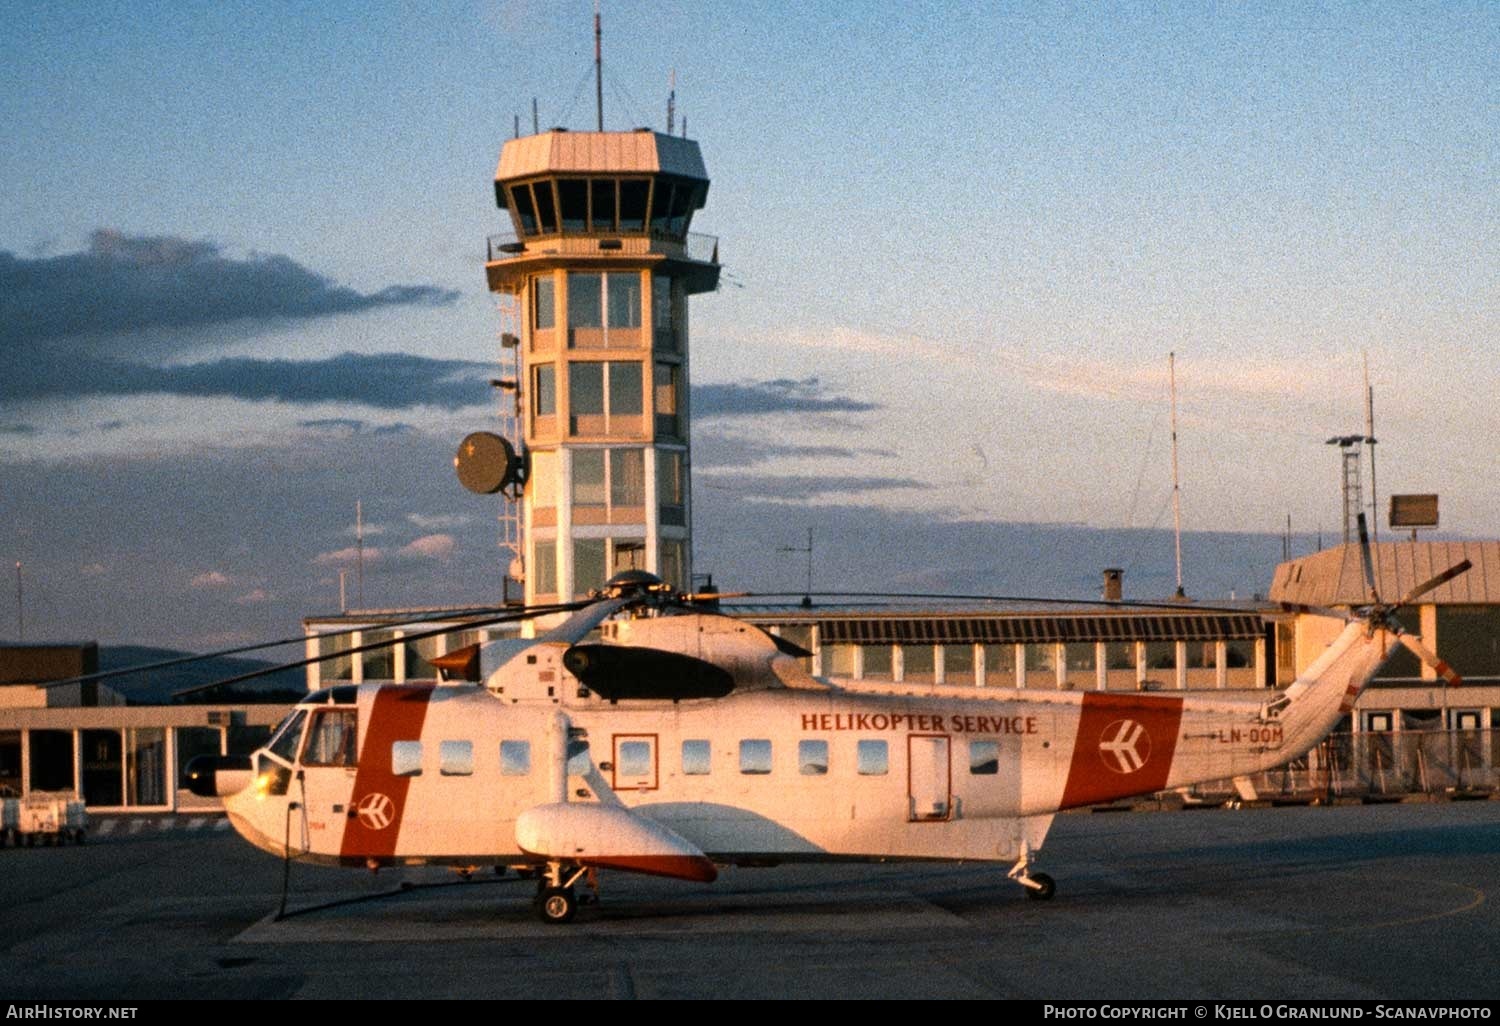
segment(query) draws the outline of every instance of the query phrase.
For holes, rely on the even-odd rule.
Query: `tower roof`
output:
[[[624,132],[577,132],[556,129],[539,134],[513,139],[503,145],[495,180],[502,181],[555,173],[638,173],[665,174],[706,181],[708,176],[697,142],[648,130]]]

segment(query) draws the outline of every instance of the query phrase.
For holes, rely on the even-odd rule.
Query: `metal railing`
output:
[[[627,238],[647,237],[655,244],[664,244],[669,250],[681,246],[687,259],[694,262],[708,264],[717,264],[718,237],[690,231],[684,240],[654,233],[644,236],[623,236]],[[522,253],[525,243],[512,227],[486,236],[486,261],[491,262]],[[536,237],[536,241],[559,238],[556,234]],[[653,251],[657,251],[657,246],[653,244]]]
[[[1500,792],[1500,730],[1458,729],[1448,730],[1346,733],[1334,734],[1302,758],[1285,766],[1253,775],[1250,780],[1259,797],[1268,799],[1329,800],[1340,798],[1377,799],[1423,794],[1476,795]],[[1226,780],[1195,786],[1191,793],[1205,799],[1237,794],[1234,782]]]

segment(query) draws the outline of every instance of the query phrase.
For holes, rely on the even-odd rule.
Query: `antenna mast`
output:
[[[1173,487],[1172,491],[1176,572],[1176,589],[1174,597],[1179,599],[1186,598],[1183,583],[1178,452],[1176,391],[1175,386],[1175,352],[1169,352],[1169,381],[1171,412],[1171,440]]]
[[[1369,380],[1369,372],[1368,351],[1364,352],[1364,379],[1366,406],[1366,436],[1364,440],[1369,449],[1371,486],[1371,520],[1373,527],[1373,540],[1378,543],[1379,539],[1379,523],[1375,460],[1375,449],[1376,439],[1374,434],[1373,407],[1373,390]]]
[[[669,93],[667,103],[666,134],[670,137],[674,132],[675,114],[675,68],[670,70],[669,79]]]
[[[364,608],[363,586],[364,566],[362,507],[362,501],[357,499],[356,506],[356,544],[357,566],[357,583],[356,594],[359,607]]]
[[[600,0],[595,0],[594,7],[595,64],[596,78],[597,131],[604,132],[602,85],[602,35],[600,5]]]

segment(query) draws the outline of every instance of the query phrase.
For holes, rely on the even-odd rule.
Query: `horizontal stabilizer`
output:
[[[593,867],[608,868],[700,882],[712,882],[718,874],[713,864],[698,847],[666,827],[623,806],[568,803],[555,803],[529,808],[518,817],[515,830],[519,847],[530,855]]]

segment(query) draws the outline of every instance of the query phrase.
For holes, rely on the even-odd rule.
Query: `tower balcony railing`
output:
[[[690,232],[682,239],[661,233],[653,232],[639,235],[602,236],[609,239],[646,240],[650,251],[705,264],[717,264],[718,236]],[[493,262],[522,254],[528,244],[513,228],[488,235],[486,239],[486,262]],[[565,237],[558,234],[529,237],[532,244],[546,244]],[[575,239],[584,239],[592,236],[570,236]]]

